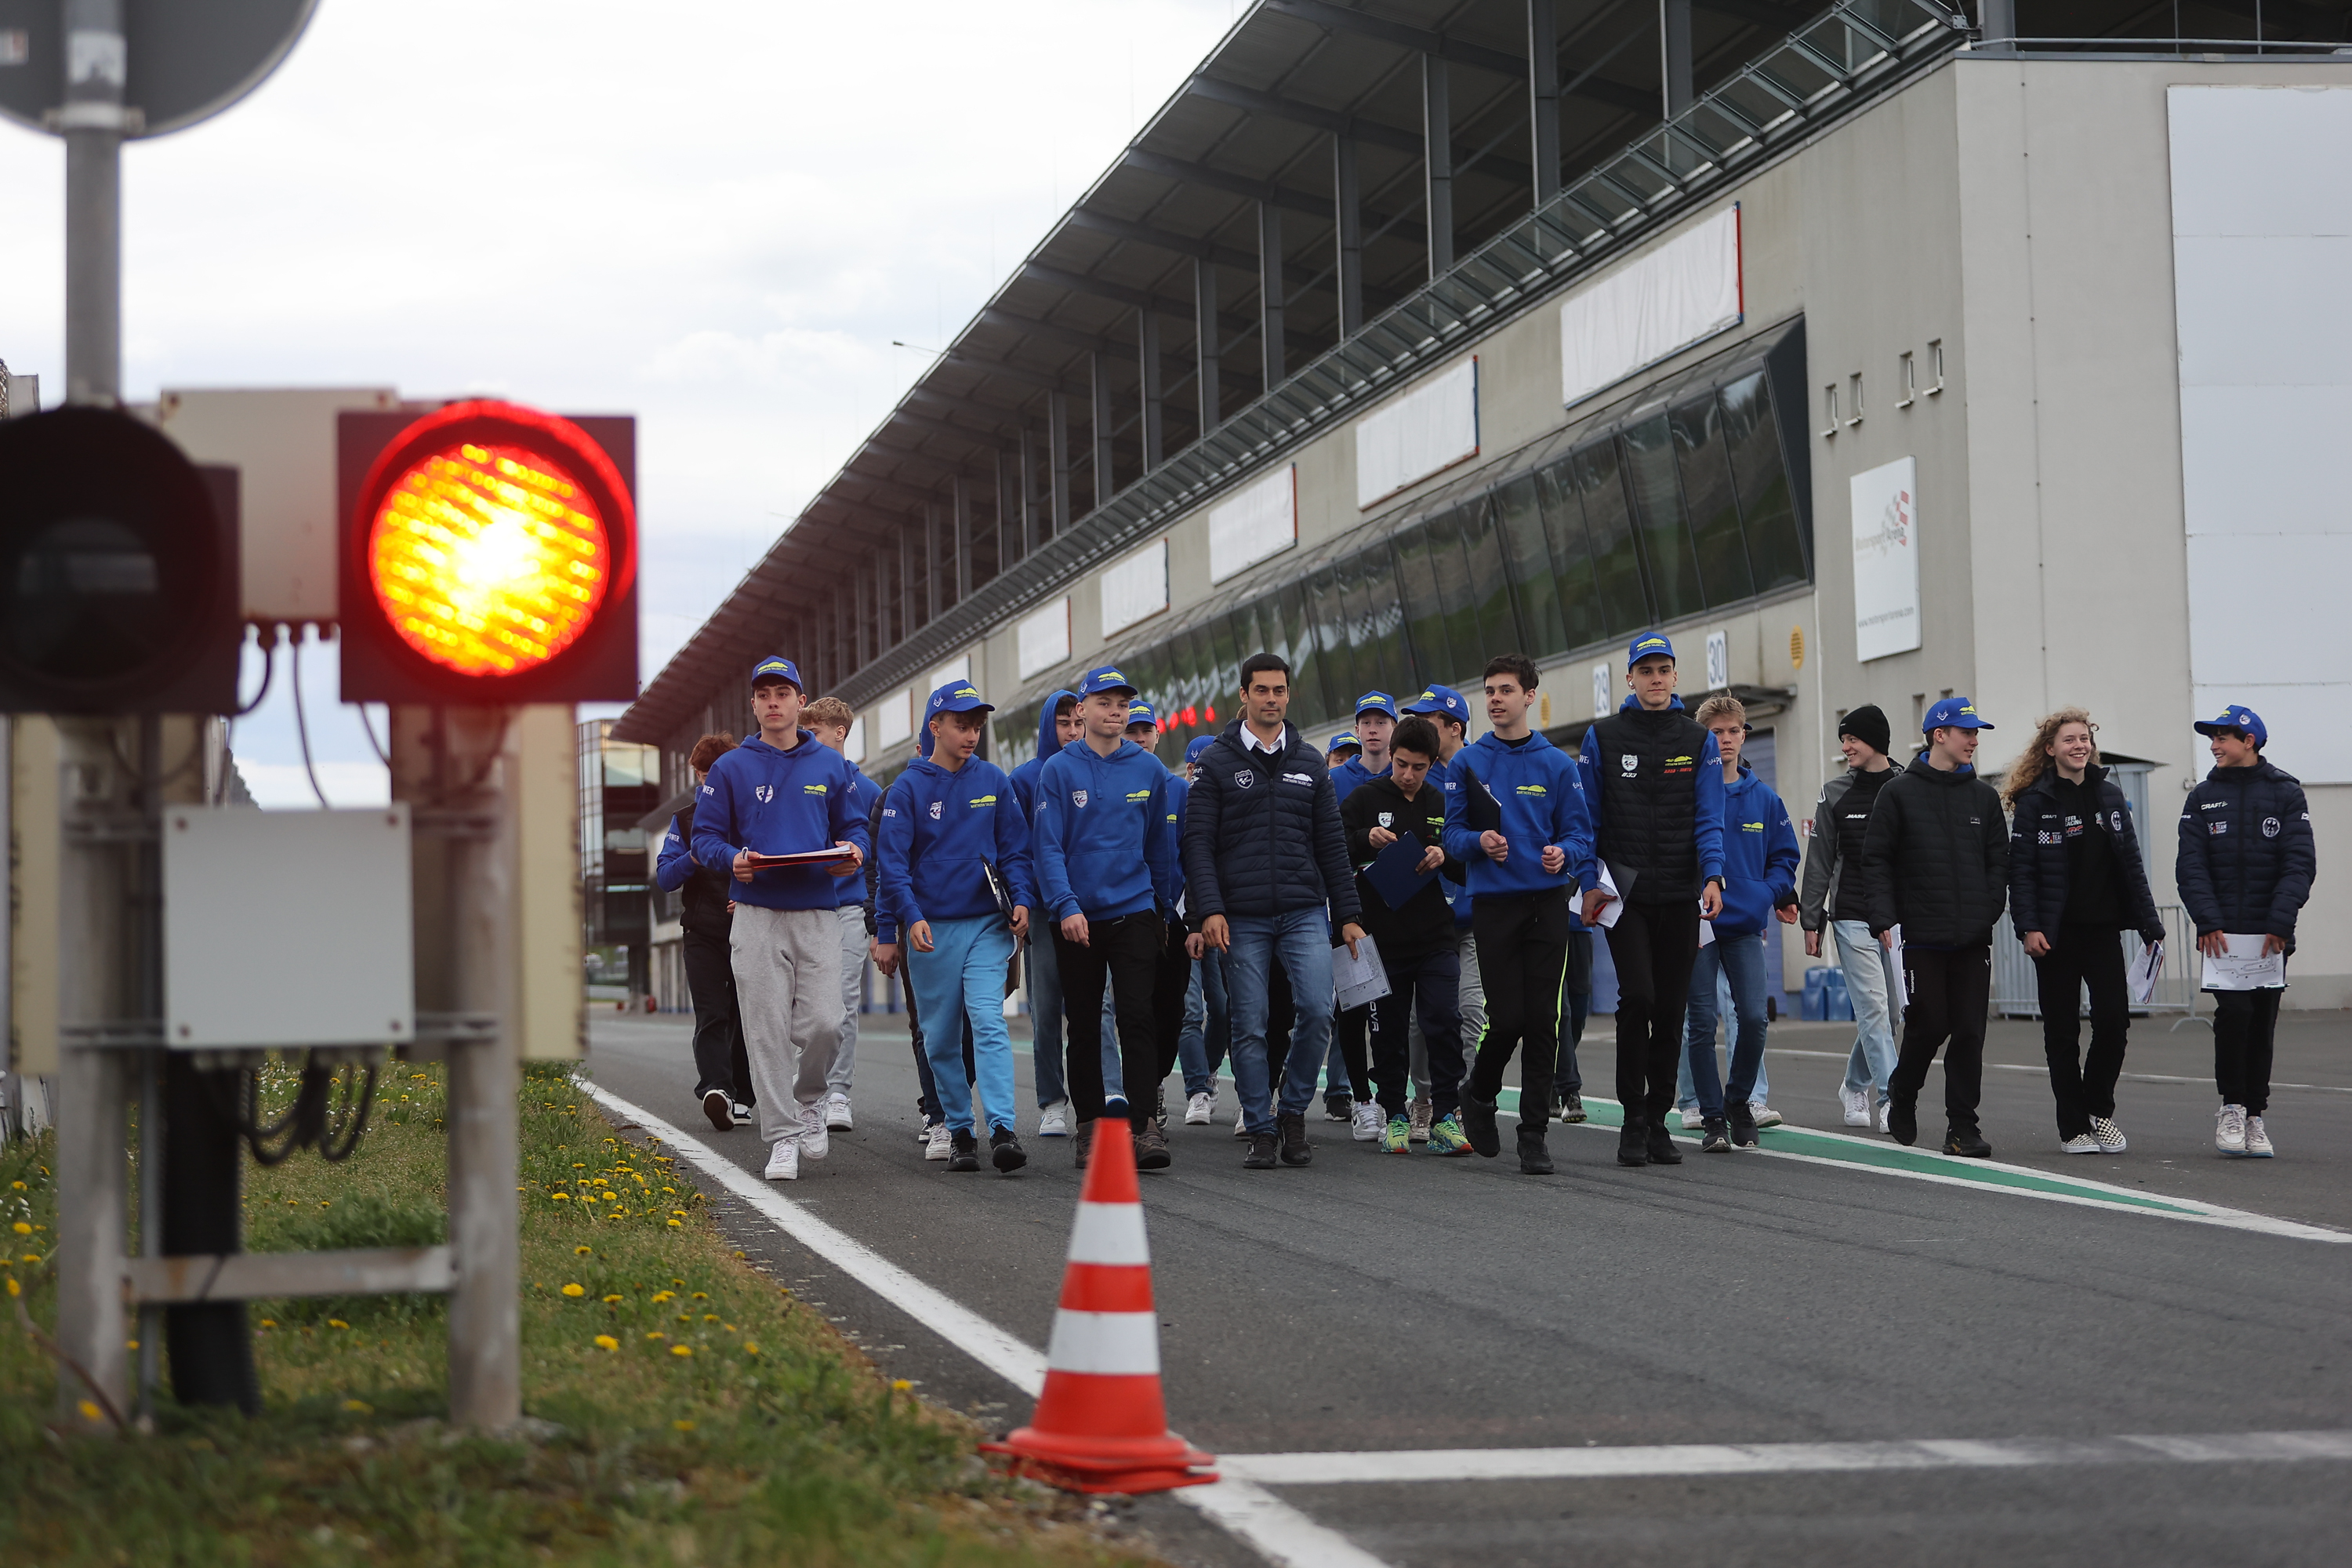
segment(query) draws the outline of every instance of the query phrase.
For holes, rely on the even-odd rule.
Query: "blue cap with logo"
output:
[[[1360,717],[1366,712],[1377,712],[1384,714],[1393,720],[1398,717],[1397,708],[1389,694],[1373,689],[1365,693],[1358,699],[1355,708],[1355,714]]]
[[[1418,696],[1402,705],[1402,711],[1407,714],[1439,715],[1453,719],[1466,725],[1469,710],[1465,700],[1453,688],[1442,685],[1432,685]]]
[[[1649,633],[1636,637],[1630,643],[1626,665],[1629,670],[1644,658],[1662,658],[1673,661],[1676,658],[1670,639],[1662,634]]]
[[[1187,745],[1183,759],[1188,763],[1197,763],[1202,754],[1214,742],[1216,737],[1212,735],[1198,736]]]
[[[1150,724],[1156,730],[1158,726],[1158,715],[1150,702],[1139,698],[1130,702],[1127,719],[1127,727],[1131,728],[1139,724]]]
[[[1115,666],[1106,665],[1088,670],[1076,688],[1077,694],[1082,697],[1110,691],[1126,691],[1131,698],[1138,694],[1138,687]]]
[[[2233,704],[2214,720],[2195,722],[2193,728],[2200,733],[2210,736],[2221,731],[2242,731],[2252,741],[2258,750],[2267,744],[2267,729],[2261,718],[2249,708]]]
[[[1327,745],[1327,754],[1344,749],[1361,751],[1361,742],[1352,731],[1343,731],[1333,736]]]
[[[778,656],[771,656],[762,659],[755,666],[751,678],[753,689],[763,684],[787,681],[797,690],[805,692],[805,686],[793,661]]]
[[[931,693],[927,705],[927,716],[947,712],[984,711],[993,710],[993,706],[983,700],[976,689],[967,681],[954,681],[940,687]]]
[[[1996,727],[1979,716],[1972,699],[1965,697],[1948,697],[1941,700],[1927,709],[1922,721],[1922,734],[1930,734],[1938,728],[1950,727],[1972,730],[1990,730]]]

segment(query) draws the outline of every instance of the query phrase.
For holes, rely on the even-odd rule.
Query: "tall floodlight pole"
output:
[[[121,148],[125,130],[123,100],[128,53],[122,21],[123,0],[64,0],[67,97],[57,120],[66,145],[67,372],[68,403],[112,405],[121,400]]]

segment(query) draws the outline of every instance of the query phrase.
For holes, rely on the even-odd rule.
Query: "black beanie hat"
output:
[[[1840,736],[1851,734],[1881,753],[1888,752],[1891,740],[1890,721],[1876,705],[1866,705],[1845,713],[1839,722],[1837,731]]]

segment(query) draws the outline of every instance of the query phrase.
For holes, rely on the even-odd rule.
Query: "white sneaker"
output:
[[[1750,1110],[1755,1123],[1759,1129],[1783,1125],[1784,1118],[1763,1101],[1759,1100],[1750,1101]]]
[[[731,1102],[731,1112],[734,1124],[738,1126],[748,1125],[756,1121],[756,1112],[753,1107],[740,1102]]]
[[[1891,1099],[1881,1098],[1876,1108],[1876,1130],[1883,1133],[1891,1133]]]
[[[2061,1152],[2067,1154],[2096,1154],[2103,1151],[2098,1140],[2086,1132],[2063,1142],[2061,1145]]]
[[[803,1155],[811,1161],[820,1161],[825,1158],[829,1151],[829,1138],[825,1118],[820,1103],[802,1108],[803,1131],[799,1145]]]
[[[1387,1120],[1386,1113],[1376,1101],[1359,1101],[1354,1106],[1351,1121],[1351,1138],[1358,1142],[1376,1142],[1381,1137]]]
[[[771,1152],[764,1173],[765,1179],[772,1181],[795,1181],[800,1173],[800,1146],[796,1140],[787,1139],[772,1145]]]
[[[2274,1156],[2274,1148],[2267,1134],[2263,1117],[2257,1115],[2249,1115],[2245,1118],[2243,1134],[2246,1156],[2257,1158],[2270,1158]]]
[[[2247,1115],[2242,1105],[2223,1104],[2217,1114],[2215,1146],[2218,1152],[2242,1155],[2247,1153]]]
[[[1841,1098],[1843,1109],[1843,1123],[1848,1126],[1868,1128],[1873,1124],[1868,1090],[1848,1090],[1841,1089]]]
[[[831,1131],[854,1131],[854,1123],[851,1100],[847,1094],[836,1091],[827,1095],[822,1102],[824,1126]]]
[[[1042,1137],[1064,1137],[1069,1135],[1067,1100],[1060,1100],[1042,1109],[1037,1134]],[[947,1157],[943,1153],[939,1158]]]
[[[1246,1129],[1246,1107],[1237,1109],[1233,1135],[1236,1138],[1246,1138],[1248,1134]]]
[[[2112,1120],[2094,1115],[2090,1120],[2091,1136],[2097,1142],[2102,1152],[2108,1153],[2121,1153],[2127,1150],[2127,1142],[2121,1130]]]
[[[1704,1116],[1701,1110],[1695,1106],[1680,1112],[1681,1127],[1686,1131],[1694,1131],[1702,1129],[1704,1125]]]
[[[1215,1107],[1213,1091],[1204,1091],[1189,1097],[1183,1121],[1185,1125],[1210,1125],[1213,1121]]]
[[[943,1120],[929,1124],[924,1136],[925,1145],[924,1158],[928,1161],[947,1161],[952,1152],[952,1134]]]

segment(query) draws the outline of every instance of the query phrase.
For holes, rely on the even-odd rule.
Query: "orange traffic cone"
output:
[[[1097,1121],[1048,1353],[1045,1384],[1031,1425],[984,1448],[1013,1457],[1014,1471],[1066,1489],[1090,1493],[1145,1493],[1216,1480],[1213,1459],[1167,1430],[1148,1247],[1129,1129],[1124,1116]]]

